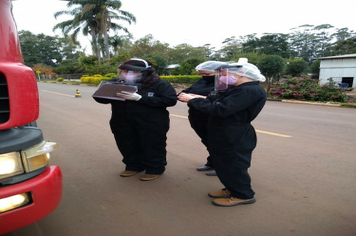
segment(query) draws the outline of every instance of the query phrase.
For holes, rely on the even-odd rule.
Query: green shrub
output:
[[[113,73],[109,73],[105,75],[104,76],[104,77],[108,77],[108,78],[112,79],[117,77],[117,74]]]
[[[106,81],[116,77],[116,74],[112,73],[109,73],[104,76],[97,74],[92,76],[84,75],[80,78],[81,82],[87,84],[95,85],[99,85],[101,81]]]
[[[328,83],[320,86],[318,80],[312,79],[308,76],[296,77],[287,76],[286,78],[281,80],[277,83],[277,87],[271,90],[270,94],[273,98],[286,99],[292,99],[308,101],[321,101],[325,102],[327,101],[331,102],[352,103],[356,102],[350,97],[346,95],[342,90],[331,78]]]
[[[340,106],[345,107],[356,108],[356,103],[341,103]]]
[[[194,83],[201,78],[201,75],[170,75],[166,76],[160,76],[160,78],[168,82],[173,83],[188,83],[192,84]]]
[[[63,82],[64,79],[62,78],[58,78],[57,77],[56,82]]]
[[[167,76],[160,76],[161,79],[165,80],[170,83],[185,83],[192,84],[194,83],[201,78],[201,75],[171,75]],[[117,75],[114,73],[109,73],[104,76],[100,75],[95,75],[91,76],[87,75],[83,75],[80,79],[82,83],[96,85],[100,84],[101,81],[106,81],[111,79],[116,78]]]

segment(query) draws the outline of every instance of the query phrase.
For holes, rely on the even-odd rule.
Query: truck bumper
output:
[[[60,168],[57,166],[50,166],[45,169],[45,171],[35,177],[23,182],[0,188],[0,200],[17,194],[28,193],[31,199],[29,204],[6,212],[0,213],[0,235],[10,232],[36,222],[54,211],[61,201],[62,191],[62,176]]]

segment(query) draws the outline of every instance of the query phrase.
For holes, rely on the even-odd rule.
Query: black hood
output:
[[[213,83],[215,79],[215,76],[203,76],[202,79],[209,83]]]

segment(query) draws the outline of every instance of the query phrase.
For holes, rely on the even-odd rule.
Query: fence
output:
[[[60,74],[55,76],[57,77],[55,78],[63,78],[65,80],[69,80],[67,81],[74,80],[78,80],[85,74]]]

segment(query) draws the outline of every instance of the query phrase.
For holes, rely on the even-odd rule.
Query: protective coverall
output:
[[[231,192],[231,196],[242,199],[250,199],[254,197],[254,192],[251,187],[251,179],[248,170],[251,164],[252,152],[256,146],[257,139],[255,131],[251,123],[261,111],[265,104],[266,100],[266,94],[264,89],[260,86],[258,81],[253,81],[230,87],[225,93],[213,101],[206,99],[196,98],[189,101],[187,106],[197,109],[210,115],[208,123],[208,146],[212,161],[218,177],[222,184]]]
[[[207,147],[208,147],[207,125],[209,116],[208,114],[201,111],[193,107],[190,107],[188,111],[188,118],[191,126],[196,133],[200,138],[202,143]],[[204,76],[196,82],[190,87],[180,92],[187,93],[191,93],[206,96],[212,91],[214,90],[214,82],[215,76]],[[213,166],[209,155],[207,158],[207,163],[204,165],[212,167]]]
[[[98,98],[94,99],[100,103],[111,103],[112,107],[112,115],[110,121],[110,126],[118,147],[123,156],[123,161],[126,165],[125,170],[136,171],[141,171],[146,170],[147,174],[157,175],[163,173],[167,164],[166,157],[166,135],[169,129],[170,120],[169,113],[166,108],[175,105],[177,101],[175,89],[167,82],[163,80],[158,80],[154,85],[147,88],[139,88],[137,92],[143,97],[138,101],[130,101],[132,100],[121,101]]]

